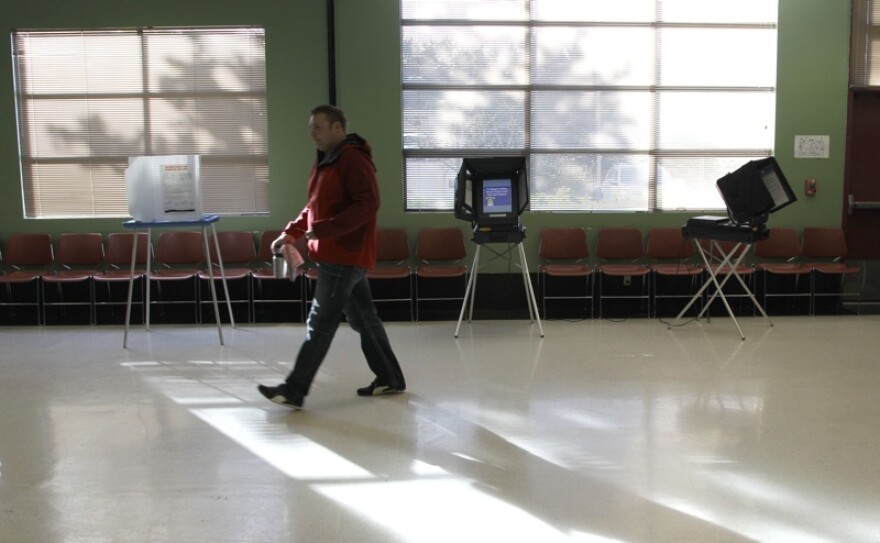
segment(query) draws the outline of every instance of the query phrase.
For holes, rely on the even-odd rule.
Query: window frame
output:
[[[200,182],[204,212],[229,216],[269,214],[268,139],[266,90],[265,29],[261,26],[157,27],[74,29],[16,29],[10,32],[23,214],[25,219],[118,218],[129,217],[125,171],[130,156],[199,155],[201,164]]]
[[[870,0],[852,0],[851,46],[850,51],[850,68],[849,72],[850,86],[854,88],[877,88],[880,84],[880,29],[880,5]]]
[[[446,212],[452,210],[455,161],[474,156],[524,155],[528,157],[533,212],[627,212],[708,211],[725,209],[714,185],[715,180],[747,161],[772,156],[775,143],[775,122],[777,9],[773,9],[773,20],[736,21],[714,20],[704,23],[692,21],[665,21],[658,17],[646,21],[623,20],[592,21],[542,20],[535,14],[541,0],[523,0],[520,18],[504,13],[496,20],[454,18],[447,14],[433,18],[414,15],[421,7],[418,0],[402,0],[401,7],[402,116],[403,120],[404,212]],[[658,64],[654,62],[650,81],[635,84],[576,82],[535,81],[538,64],[535,41],[537,32],[553,32],[558,29],[643,30],[652,33],[653,55],[657,59],[661,34],[699,30],[724,31],[756,31],[774,48],[772,61],[768,61],[762,84],[719,85],[663,83]],[[452,31],[473,32],[474,28],[523,28],[526,35],[521,53],[527,74],[506,83],[471,83],[452,76],[449,81],[419,81],[407,70],[414,58],[408,58],[407,35],[430,26]],[[412,118],[427,115],[412,105],[414,95],[435,93],[432,98],[421,100],[428,107],[442,101],[442,94],[481,92],[523,92],[522,146],[480,148],[470,144],[462,146],[425,146],[413,142],[419,130]],[[632,147],[609,145],[605,140],[582,146],[550,146],[539,142],[540,128],[535,108],[544,93],[614,94],[623,97],[645,92],[649,97],[641,102],[652,111],[641,144]],[[745,144],[703,147],[662,143],[664,124],[660,119],[664,102],[675,96],[686,99],[689,93],[698,93],[704,97],[738,96],[744,108],[754,104],[755,116],[767,119],[767,132]],[[639,186],[626,193],[625,198],[637,197],[639,201],[606,199],[607,207],[590,207],[575,203],[562,189],[559,196],[542,195],[542,186],[549,185],[547,172],[554,161],[571,171],[591,170],[583,184],[584,193],[601,191],[612,168],[632,167],[640,170]],[[664,206],[662,201],[664,180],[673,177],[679,194],[699,185],[701,205],[692,207]],[[497,10],[516,1],[495,0]],[[642,4],[654,3],[656,15],[660,13],[660,4],[654,0],[643,0]],[[677,174],[689,171],[687,179]],[[489,1],[483,13],[490,11]],[[729,113],[726,119],[736,121]]]

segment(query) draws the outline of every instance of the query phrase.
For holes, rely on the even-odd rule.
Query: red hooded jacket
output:
[[[288,223],[283,232],[298,240],[310,229],[316,238],[308,241],[309,255],[315,261],[324,263],[350,265],[368,269],[374,268],[376,263],[376,218],[380,203],[380,198],[375,167],[372,161],[370,144],[356,134],[349,134],[337,148],[328,153],[318,152],[318,157],[312,167],[308,183],[308,201],[298,218]]]

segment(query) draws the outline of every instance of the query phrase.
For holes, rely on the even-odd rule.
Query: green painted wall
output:
[[[843,0],[782,0],[780,4],[776,144],[776,155],[799,199],[797,203],[775,214],[771,224],[783,226],[841,226],[843,210],[843,189],[847,104],[850,24],[850,2]],[[830,159],[794,159],[794,135],[830,135]],[[808,178],[817,178],[819,187],[815,197],[803,196],[803,181]]]
[[[271,217],[223,218],[220,229],[261,229],[280,228],[303,206],[306,175],[314,153],[306,130],[310,107],[328,101],[328,75],[326,71],[326,6],[324,0],[256,0],[248,3],[223,0],[146,0],[130,4],[107,0],[42,0],[5,6],[0,15],[0,27],[9,30],[19,28],[89,28],[93,27],[257,24],[267,29],[267,61],[270,153]],[[840,225],[842,211],[850,10],[846,0],[780,0],[776,156],[801,200],[773,216],[770,226]],[[350,115],[351,129],[367,137],[373,146],[382,188],[381,225],[406,227],[413,235],[419,227],[443,225],[468,226],[448,213],[403,214],[399,51],[400,47],[399,6],[395,0],[336,0],[338,104]],[[9,43],[5,39],[0,53],[0,117],[0,239],[12,231],[119,231],[119,220],[23,220],[22,214]],[[537,253],[537,233],[543,226],[584,226],[593,230],[606,226],[632,225],[642,228],[678,225],[695,213],[631,214],[597,213],[550,214],[529,212],[523,219],[530,233],[525,245],[529,256]],[[831,136],[830,159],[794,159],[794,136],[800,134]],[[819,179],[818,195],[803,197],[803,179],[810,177]]]

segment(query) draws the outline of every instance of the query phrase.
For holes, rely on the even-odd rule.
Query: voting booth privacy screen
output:
[[[764,159],[750,161],[731,173],[717,180],[716,185],[727,207],[729,217],[733,222],[743,224],[764,224],[770,214],[796,201],[796,197],[775,158],[769,157]]]
[[[481,226],[518,224],[520,215],[529,207],[529,191],[525,157],[488,157],[486,158],[464,158],[456,180],[454,210],[456,217]]]
[[[126,172],[126,181],[129,211],[134,220],[142,222],[199,220],[202,216],[201,196],[199,180],[200,174],[200,161],[198,155],[166,155],[164,156],[144,156],[130,157]]]

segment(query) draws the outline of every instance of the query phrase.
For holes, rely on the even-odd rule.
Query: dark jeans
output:
[[[403,390],[406,386],[402,371],[390,345],[386,332],[375,308],[365,270],[354,266],[327,264],[319,264],[319,275],[306,325],[307,334],[296,359],[293,369],[285,381],[294,394],[307,395],[313,380],[330,347],[333,338],[339,326],[343,313],[352,328],[361,335],[361,347],[370,368],[376,376],[376,382]]]

